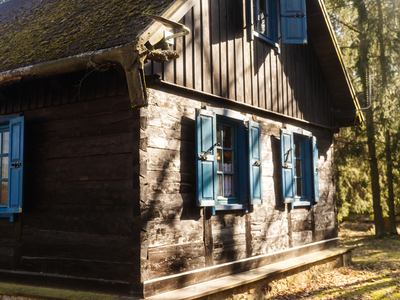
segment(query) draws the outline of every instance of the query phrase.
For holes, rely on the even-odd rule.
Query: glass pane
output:
[[[2,157],[1,162],[1,178],[3,179],[7,179],[8,177],[8,164],[9,158],[8,156],[6,157]]]
[[[295,156],[296,158],[300,158],[301,156],[301,142],[297,140],[295,140]]]
[[[8,154],[9,152],[9,132],[7,131],[5,132],[3,132],[2,139],[2,154]]]
[[[301,165],[302,167],[301,160],[297,159],[296,162],[296,176],[298,177],[302,177],[302,170]]]
[[[233,176],[231,175],[225,175],[224,178],[224,197],[231,197],[235,196],[233,194],[234,185],[233,187]]]
[[[232,127],[223,126],[223,147],[226,148],[232,148]]]
[[[218,196],[222,196],[222,175],[218,174],[217,177],[218,175]]]
[[[302,196],[303,195],[302,186],[302,179],[300,178],[298,178],[296,179],[297,183],[297,194],[298,196]]]
[[[221,162],[222,156],[222,151],[223,150],[219,149],[217,151],[217,171],[222,171],[222,160]]]
[[[8,182],[1,182],[1,204],[5,204],[6,206],[7,202],[8,186]]]
[[[222,146],[221,141],[221,125],[217,124],[217,143]]]
[[[223,171],[226,172],[233,172],[233,164],[232,155],[233,157],[232,151],[226,151],[228,150],[224,151],[223,168],[224,166]]]

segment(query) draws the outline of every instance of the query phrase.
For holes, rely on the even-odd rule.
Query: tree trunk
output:
[[[367,111],[366,117],[367,123],[368,147],[369,152],[368,155],[370,166],[370,172],[371,182],[373,201],[374,217],[375,229],[375,235],[378,237],[387,234],[384,224],[382,212],[380,192],[379,178],[379,174],[376,155],[375,142],[375,130],[373,120],[373,112],[372,107]]]
[[[387,129],[385,133],[385,149],[386,159],[387,171],[386,169],[387,177],[388,191],[389,195],[388,199],[389,215],[390,228],[389,231],[391,234],[398,234],[395,221],[395,209],[394,200],[393,177],[393,172],[392,157],[391,148],[390,135],[390,131]]]

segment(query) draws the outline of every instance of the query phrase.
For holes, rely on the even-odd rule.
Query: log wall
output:
[[[159,74],[162,80],[236,101],[295,118],[330,127],[335,126],[332,111],[332,105],[324,77],[311,44],[303,45],[281,45],[280,54],[273,46],[258,38],[250,39],[249,27],[246,21],[247,10],[246,1],[236,0],[200,0],[179,22],[191,29],[191,33],[187,36],[175,39],[174,48],[181,54],[180,58],[163,63],[149,61],[145,70],[146,75]]]
[[[0,219],[0,269],[29,272],[56,277],[60,275],[103,282],[124,283],[128,290],[140,293],[140,241],[139,138],[140,114],[131,108],[126,86],[126,80],[115,68],[106,72],[77,73],[15,85],[4,89],[3,94],[9,100],[1,102],[1,112],[6,113],[20,113],[25,117],[24,213],[17,215],[17,222],[13,223],[4,218]]]
[[[291,248],[330,238],[337,237],[335,201],[332,135],[326,131],[312,125],[307,128],[318,138],[320,181],[320,202],[312,208],[308,207],[293,209],[282,203],[281,188],[280,153],[280,129],[291,122],[287,119],[272,117],[248,108],[239,111],[227,101],[209,100],[213,97],[193,96],[177,89],[158,87],[149,89],[149,106],[141,110],[141,117],[146,126],[141,128],[142,148],[141,186],[146,188],[147,192],[141,195],[143,204],[142,224],[147,224],[147,231],[142,238],[147,242],[142,244],[142,280],[147,280],[188,271]],[[205,105],[227,108],[241,112],[247,112],[248,117],[255,114],[262,129],[263,204],[251,207],[248,215],[241,211],[220,211],[212,217],[208,209],[196,207],[195,166],[195,109]]]

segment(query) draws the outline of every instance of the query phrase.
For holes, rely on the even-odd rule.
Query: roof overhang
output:
[[[327,83],[333,105],[334,112],[334,117],[337,124],[342,127],[346,126],[361,125],[364,121],[364,117],[360,109],[360,105],[357,98],[355,91],[344,63],[342,55],[332,27],[328,13],[322,0],[307,0],[307,23],[309,42],[313,47]]]
[[[152,44],[154,44],[163,38],[163,32],[165,28],[161,23],[153,21],[129,43],[95,51],[90,51],[75,55],[54,60],[46,61],[26,66],[0,72],[0,86],[12,84],[24,80],[30,80],[62,74],[83,70],[92,64],[99,65],[107,63],[117,63],[123,65],[124,61],[130,61],[136,59],[140,56],[141,47],[148,41]],[[176,21],[180,20],[198,0],[175,0],[160,16],[164,18]],[[127,59],[127,55],[132,56]]]

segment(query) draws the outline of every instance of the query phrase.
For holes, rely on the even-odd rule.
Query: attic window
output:
[[[283,44],[307,44],[306,15],[306,11],[305,0],[280,0],[279,2],[275,0],[252,0],[252,34],[257,37],[279,48],[278,42],[281,37]],[[281,29],[281,36],[279,36],[279,26]]]

